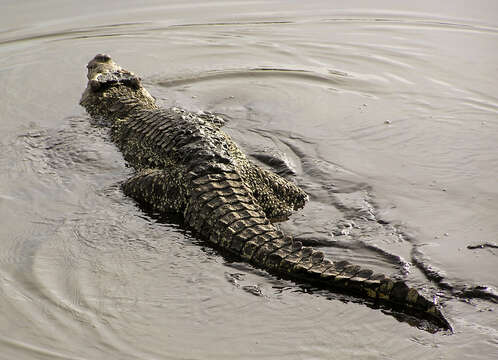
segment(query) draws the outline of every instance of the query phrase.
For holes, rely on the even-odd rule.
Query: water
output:
[[[164,1],[73,2],[57,1],[4,1],[0,6],[0,240],[0,359],[136,359],[318,359],[381,358],[404,359],[492,359],[498,356],[497,296],[498,250],[491,246],[469,250],[468,245],[498,243],[498,85],[498,4],[493,1],[419,2],[410,5],[392,1],[315,1],[303,2],[275,1]],[[299,184],[310,194],[311,203],[282,227],[305,241],[323,246],[326,253],[400,277],[427,294],[436,294],[455,330],[454,334],[426,332],[372,308],[330,294],[308,293],[295,284],[276,279],[241,263],[230,263],[173,223],[146,215],[119,191],[119,183],[132,173],[100,128],[92,127],[78,101],[85,84],[85,64],[98,52],[110,53],[117,62],[144,77],[144,83],[163,104],[221,112],[228,120],[227,130],[248,153],[260,159],[269,153],[285,161]]]

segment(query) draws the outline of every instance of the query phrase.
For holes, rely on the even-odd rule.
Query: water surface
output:
[[[498,356],[497,278],[498,190],[498,3],[491,1],[418,2],[412,5],[391,1],[295,1],[211,1],[79,2],[55,1],[2,2],[0,16],[0,307],[0,359],[137,359],[347,359],[355,357],[369,359],[492,359]],[[118,185],[132,173],[102,129],[92,126],[78,101],[86,83],[85,64],[98,52],[110,53],[118,63],[142,76],[146,85],[163,105],[218,112],[228,120],[226,129],[256,162],[274,155],[286,164],[286,173],[310,194],[311,202],[281,228],[319,247],[335,259],[346,259],[403,279],[440,302],[455,332],[434,334],[340,296],[308,290],[220,256],[172,222],[145,213],[121,193]]]

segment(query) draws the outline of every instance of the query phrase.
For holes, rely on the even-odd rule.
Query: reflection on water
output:
[[[303,4],[276,1],[164,2],[150,0],[140,6],[128,1],[114,4],[89,2],[71,7],[27,1],[5,5],[0,16],[0,133],[0,312],[1,358],[52,359],[133,358],[321,358],[475,358],[490,359],[498,356],[496,247],[478,245],[497,243],[498,105],[496,78],[497,5],[486,1],[453,3],[450,7],[423,1],[411,6],[388,0],[373,4],[359,0],[343,5],[318,0]],[[144,81],[162,104],[221,113],[228,119],[227,130],[254,160],[266,163],[271,155],[279,158],[269,166],[294,179],[310,194],[311,202],[282,227],[309,244],[320,246],[334,259],[345,259],[402,278],[428,294],[436,295],[455,329],[454,335],[429,334],[383,313],[330,294],[316,293],[223,258],[174,224],[146,215],[119,191],[119,184],[132,173],[101,129],[92,125],[77,104],[85,83],[85,63],[98,52],[108,52],[122,65],[145,77]]]

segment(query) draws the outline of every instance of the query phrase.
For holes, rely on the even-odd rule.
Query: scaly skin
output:
[[[272,222],[287,218],[291,212],[304,206],[308,196],[296,185],[251,163],[227,134],[222,131],[223,120],[211,114],[202,113],[194,114],[178,108],[159,109],[153,97],[141,86],[139,78],[118,66],[109,56],[100,54],[88,63],[88,84],[80,102],[91,116],[104,120],[111,128],[111,138],[121,150],[127,162],[136,169],[136,174],[122,186],[125,194],[159,212],[181,214],[187,226],[213,246],[269,272],[285,278],[309,283],[323,288],[355,295],[429,320],[445,330],[451,328],[437,306],[401,281],[394,281],[384,276],[345,261],[333,262],[325,258],[322,252],[306,247],[281,232]]]

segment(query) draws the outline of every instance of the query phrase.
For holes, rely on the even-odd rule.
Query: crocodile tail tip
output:
[[[417,322],[421,328],[425,328],[429,331],[434,332],[443,330],[453,332],[452,326],[445,318],[439,306],[422,295],[416,289],[408,287],[404,281],[393,280],[381,274],[376,274],[371,270],[362,268],[347,261],[340,261],[336,262],[326,259],[323,252],[292,242],[286,245],[285,242],[279,251],[268,247],[266,261],[252,261],[261,266],[272,269],[276,273],[283,277],[295,280],[308,282],[322,288],[352,294],[399,312],[421,320],[427,320],[431,325],[426,327],[423,322]],[[265,252],[263,246],[261,252]],[[264,258],[262,255],[256,258]]]

